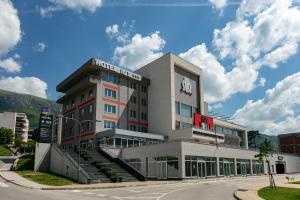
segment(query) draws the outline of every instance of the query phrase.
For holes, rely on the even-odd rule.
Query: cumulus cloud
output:
[[[0,55],[0,68],[5,70],[8,73],[15,73],[20,72],[22,68],[19,62],[20,55],[15,53],[12,57],[5,58],[6,53],[12,50],[21,40],[21,27],[20,22],[17,11],[14,7],[10,0],[0,0]],[[17,76],[15,77],[2,75],[0,78],[0,89],[23,93],[30,94],[38,96],[45,98],[47,97],[46,92],[47,88],[47,84],[43,81],[35,77],[21,77]]]
[[[0,0],[0,11],[1,9],[0,16],[0,54],[2,54],[6,53],[14,47],[21,39],[21,32],[20,21],[18,16],[17,11],[13,6],[13,4],[8,0]]]
[[[212,4],[214,8],[219,9],[224,9],[222,8],[226,7],[227,3],[227,0],[210,0],[208,1]]]
[[[144,37],[140,34],[135,34],[128,43],[125,44],[121,46],[117,46],[114,51],[113,61],[117,63],[121,66],[126,67],[132,70],[135,70],[144,65],[158,58],[164,54],[161,51],[166,43],[164,39],[161,38],[160,33],[157,31],[149,35]]]
[[[11,58],[6,58],[6,59],[2,61],[0,59],[0,68],[2,68],[8,72],[12,73],[16,72],[20,72],[21,70],[21,66],[15,59],[10,57]]]
[[[286,62],[289,58],[297,53],[298,47],[300,40],[300,11],[299,7],[293,5],[291,0],[276,0],[272,1],[266,0],[243,0],[236,12],[236,17],[233,21],[229,21],[224,28],[214,30],[214,37],[212,42],[215,55],[208,51],[205,44],[196,45],[180,55],[182,57],[204,69],[205,77],[206,101],[212,103],[224,101],[228,99],[233,95],[240,92],[249,92],[258,86],[264,86],[266,79],[259,79],[259,71],[264,65],[274,69],[281,63]],[[224,60],[230,61],[226,63],[233,63],[229,66],[223,66],[220,62]]]
[[[33,47],[34,51],[38,52],[42,52],[46,49],[47,45],[46,44],[42,42],[38,42],[38,44]]]
[[[118,24],[115,24],[111,26],[107,26],[105,31],[107,35],[111,37],[119,32],[118,29],[119,28]]]
[[[269,134],[287,133],[297,131],[299,131],[300,117],[299,113],[295,113],[293,109],[300,104],[300,72],[298,72],[289,76],[282,80],[277,83],[274,88],[267,90],[264,97],[256,101],[250,100],[241,108],[237,110],[233,116],[235,122],[240,123],[246,125],[249,129],[258,130],[264,133]]]
[[[21,77],[18,76],[14,77],[5,77],[0,79],[0,88],[6,90],[21,93],[33,95],[43,98],[47,98],[46,89],[47,91],[47,84],[43,81],[41,79],[34,77]]]
[[[97,8],[101,7],[102,3],[102,0],[48,0],[49,2],[53,4],[47,7],[39,9],[40,13],[43,17],[48,16],[52,16],[50,15],[54,12],[61,11],[67,9],[71,9],[77,12],[81,12],[82,10],[86,10],[91,12],[95,12]]]

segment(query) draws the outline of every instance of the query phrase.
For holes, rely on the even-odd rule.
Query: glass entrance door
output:
[[[224,176],[230,176],[231,172],[230,163],[224,163]]]
[[[206,176],[205,174],[206,170],[205,166],[205,162],[198,162],[197,166],[198,164],[198,177],[202,178]]]
[[[157,177],[160,179],[167,179],[167,162],[163,161],[159,162],[157,164]]]

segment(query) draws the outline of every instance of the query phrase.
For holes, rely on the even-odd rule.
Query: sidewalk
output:
[[[262,198],[258,196],[257,191],[262,188],[265,187],[269,186],[265,184],[256,184],[251,186],[250,186],[243,190],[237,190],[234,194],[235,198],[236,198],[239,200],[263,200]],[[300,189],[300,184],[295,184],[283,182],[276,184],[276,187],[286,187],[291,188]]]

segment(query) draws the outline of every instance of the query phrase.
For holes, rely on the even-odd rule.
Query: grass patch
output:
[[[18,171],[17,173],[25,178],[38,183],[41,184],[53,186],[57,186],[70,185],[74,183],[73,181],[69,179],[59,175],[48,172],[43,172],[25,171]]]
[[[45,185],[58,186],[69,185],[74,183],[73,181],[65,177],[49,172],[34,172],[34,155],[26,155],[21,157],[20,157],[17,163],[17,165],[15,169],[17,173],[23,177],[35,182]]]
[[[288,188],[281,187],[277,187],[277,189],[278,190],[274,191],[268,187],[264,187],[258,191],[258,195],[262,198],[266,200],[299,200],[300,198],[300,189]]]
[[[15,170],[18,171],[33,170],[34,170],[34,155],[25,155],[21,157],[20,157],[17,163]]]
[[[5,145],[0,145],[0,156],[11,156],[12,155],[11,151],[4,146]]]

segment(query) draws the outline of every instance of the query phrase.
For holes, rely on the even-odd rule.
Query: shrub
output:
[[[119,175],[115,174],[110,177],[112,182],[122,182],[123,177]]]

